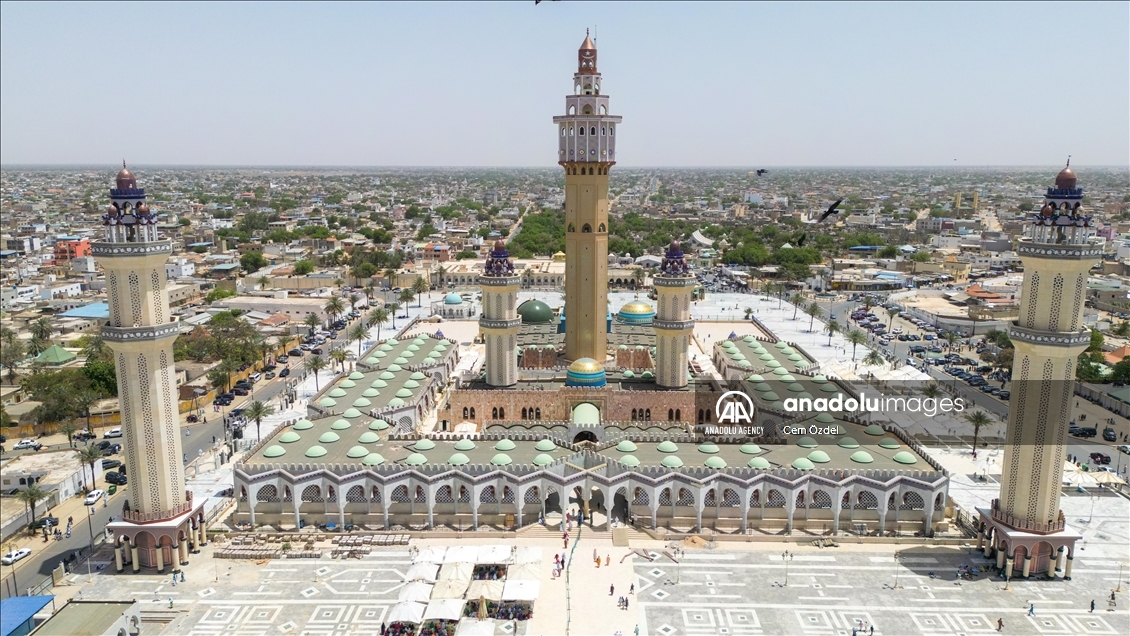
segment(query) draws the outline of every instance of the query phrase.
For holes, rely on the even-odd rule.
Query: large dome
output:
[[[459,294],[452,292],[447,295],[444,300],[444,303],[448,305],[458,305],[464,302],[462,298]]]
[[[548,305],[541,301],[537,300],[527,300],[518,306],[517,311],[523,322],[527,324],[539,324],[548,323],[553,320],[553,312]]]
[[[625,304],[620,310],[618,314],[618,318],[625,323],[640,324],[650,324],[657,313],[652,306],[645,302],[636,300]]]
[[[1077,179],[1075,173],[1068,167],[1066,167],[1058,173],[1055,182],[1057,189],[1073,189],[1076,187]]]
[[[136,189],[136,181],[134,175],[126,168],[124,160],[123,162],[123,166],[116,177],[116,185],[118,190],[123,190]]]
[[[581,358],[571,363],[567,370],[566,385],[571,386],[597,387],[606,385],[606,375],[603,365],[591,358]]]

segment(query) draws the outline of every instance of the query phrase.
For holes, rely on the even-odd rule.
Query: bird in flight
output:
[[[797,242],[797,246],[802,248],[807,238],[807,233],[802,233],[802,234]]]
[[[535,0],[535,6],[536,6],[542,2],[544,0]],[[552,1],[558,1],[556,0],[549,0]]]
[[[759,169],[756,171],[756,175],[760,177],[761,176],[770,172],[766,169]]]
[[[822,222],[830,216],[830,215],[839,213],[837,206],[844,200],[841,198],[831,205],[822,215],[819,219],[818,223]]]

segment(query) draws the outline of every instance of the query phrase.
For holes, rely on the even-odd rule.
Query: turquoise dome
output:
[[[620,310],[618,314],[618,319],[622,322],[630,324],[651,324],[656,315],[655,309],[648,303],[636,300],[625,304]]]
[[[458,305],[464,302],[462,298],[459,294],[452,292],[447,295],[444,299],[444,304],[451,305]]]
[[[603,366],[599,363],[591,358],[580,358],[572,363],[567,370],[566,386],[581,387],[602,387],[606,385],[606,375]]]

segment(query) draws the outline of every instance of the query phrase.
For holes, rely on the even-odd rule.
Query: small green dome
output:
[[[370,386],[375,389],[385,388],[389,385],[385,380],[381,379],[377,379],[372,382]]]
[[[631,453],[639,450],[636,444],[629,440],[623,440],[617,444],[616,449],[617,451],[625,453]]]
[[[494,449],[500,451],[512,451],[517,447],[513,441],[504,438],[500,440],[494,445]]]
[[[364,444],[380,442],[380,437],[374,432],[370,431],[366,431],[359,436],[358,441]]]
[[[657,445],[657,451],[665,453],[673,453],[678,451],[678,446],[673,442],[669,440],[665,440]]]
[[[354,408],[347,408],[342,414],[343,418],[352,419],[357,418],[361,416],[361,412]]]
[[[770,354],[766,352],[758,355],[758,359],[765,362],[773,361],[774,357]]]
[[[408,364],[408,360],[402,356],[397,358],[392,362],[396,365],[404,365]]]
[[[809,400],[813,399],[813,395],[810,393],[806,391],[801,391],[796,397],[799,399],[809,399]]]
[[[788,348],[788,344],[782,341],[777,341],[773,346],[778,349],[781,349]]]
[[[808,458],[801,457],[794,460],[791,465],[794,468],[800,470],[810,470],[814,469],[814,465]]]
[[[512,460],[508,454],[502,453],[498,453],[490,460],[490,464],[498,466],[503,466],[511,464]]]
[[[322,443],[332,443],[336,442],[340,440],[340,436],[332,431],[327,431],[320,436],[318,441]]]
[[[736,361],[747,360],[746,356],[740,352],[736,351],[730,354],[731,359]]]
[[[546,452],[554,450],[556,446],[551,440],[547,439],[542,439],[535,444],[535,449],[539,451]]]
[[[865,451],[860,450],[852,454],[850,458],[853,462],[860,463],[872,463],[873,459],[871,455]]]
[[[339,419],[331,424],[330,428],[334,430],[345,430],[350,428],[351,424],[347,420],[343,419]]]
[[[403,369],[402,368],[399,363],[396,363],[392,364],[387,367],[388,371],[394,373],[399,372]]]
[[[314,426],[312,422],[306,419],[300,419],[293,426],[294,430],[305,430],[313,427]]]
[[[362,393],[362,397],[369,398],[376,397],[380,395],[380,393],[377,389],[373,388],[368,388]]]
[[[384,352],[392,351],[394,347],[389,344],[387,342],[383,344],[378,348],[379,351]]]
[[[834,417],[830,414],[826,412],[821,412],[815,416],[814,420],[820,423],[829,424],[835,421]]]
[[[820,385],[820,391],[827,393],[837,392],[838,390],[837,386],[832,383],[826,383]]]
[[[476,446],[474,442],[468,438],[462,438],[454,444],[455,450],[462,451],[466,451],[473,450]]]
[[[413,446],[414,449],[418,451],[425,451],[429,450],[434,449],[436,445],[435,442],[428,438],[422,438],[416,442]]]
[[[794,368],[798,371],[802,371],[810,367],[812,365],[805,361],[795,362]]]
[[[414,380],[417,381],[426,379],[426,375],[419,371],[414,371],[410,376],[410,380]]]
[[[619,458],[620,462],[626,466],[631,467],[637,467],[640,465],[640,461],[636,457],[632,455],[624,455]]]
[[[381,373],[378,377],[379,380],[390,380],[395,378],[395,374],[391,371],[387,370]]]
[[[419,453],[412,453],[406,459],[405,457],[404,463],[410,465],[421,465],[427,463],[427,458],[423,455]]]
[[[313,458],[321,457],[327,454],[327,450],[323,447],[318,445],[314,445],[305,452],[305,456]]]
[[[779,366],[771,370],[773,375],[781,376],[788,375],[788,371],[784,368]]]
[[[346,379],[337,384],[342,388],[352,388],[356,386],[356,383],[352,380]]]
[[[716,469],[720,469],[725,468],[727,464],[723,458],[716,456],[711,456],[704,461],[704,465],[710,468]]]
[[[743,360],[738,361],[738,366],[742,368],[748,368],[753,366],[751,362],[743,359]]]
[[[387,345],[393,346],[399,344],[398,340],[394,338],[389,338],[386,342]]]
[[[365,359],[365,363],[371,365],[375,366],[379,364],[379,358],[374,354]],[[379,351],[375,353],[380,353]]]
[[[390,408],[399,408],[404,406],[405,402],[401,399],[396,396],[389,401],[388,406]]]
[[[352,458],[362,458],[368,455],[368,450],[362,446],[357,445],[350,448],[347,452],[347,457]]]
[[[892,458],[895,462],[908,465],[917,463],[917,459],[914,455],[907,451],[900,451],[893,456]]]
[[[668,455],[662,459],[661,464],[666,467],[670,468],[674,468],[681,467],[684,465],[681,459],[674,455]]]
[[[881,426],[877,424],[871,424],[865,428],[864,432],[868,435],[875,436],[880,436],[885,434],[885,432]]]
[[[828,382],[828,379],[823,375],[816,375],[810,380],[813,382],[819,384],[823,384]]]
[[[710,454],[714,454],[719,452],[719,448],[715,443],[707,442],[702,444],[698,447],[698,451],[702,453]]]
[[[362,408],[366,408],[372,405],[371,401],[364,397],[358,397],[353,403],[354,407]]]
[[[413,380],[408,380],[404,383],[403,387],[407,389],[412,389],[417,388],[421,385],[417,381]]]
[[[772,391],[768,391],[763,393],[761,397],[765,400],[771,402],[775,402],[781,399],[778,394]]]
[[[419,345],[413,344],[412,344],[407,347],[406,351],[411,352],[416,352],[420,350],[420,349]]]
[[[641,378],[646,379],[653,379],[655,374],[651,371],[645,371],[641,374]]]
[[[740,447],[740,452],[744,454],[758,454],[762,452],[762,449],[756,444],[751,443],[749,444],[745,444]]]
[[[413,393],[410,389],[402,388],[396,392],[395,396],[399,398],[407,398],[412,397]]]
[[[422,345],[427,343],[428,339],[425,337],[421,335],[422,336],[417,336],[412,342],[413,344]]]
[[[633,371],[629,369],[630,370],[626,370],[621,374],[623,378],[627,379],[631,379],[635,377],[635,375]]]
[[[364,465],[375,465],[385,462],[383,456],[377,453],[370,453],[361,460]]]
[[[753,457],[747,464],[748,467],[758,469],[769,469],[771,466],[767,459],[763,457]]]
[[[360,380],[364,378],[364,374],[360,372],[355,370],[349,374],[348,378],[351,380]]]
[[[787,388],[790,392],[798,393],[803,392],[804,388],[800,383],[795,382],[788,385]]]
[[[763,382],[757,384],[753,387],[756,391],[764,393],[772,391],[772,387],[770,384]]]
[[[542,466],[548,465],[554,461],[550,455],[542,453],[535,456],[533,462],[535,465]]]
[[[445,352],[448,348],[447,344],[443,342],[437,343],[434,349],[436,351]]]
[[[810,453],[807,457],[811,462],[816,463],[828,463],[830,459],[829,455],[825,452],[821,450],[815,450]]]
[[[803,362],[804,360],[802,356],[796,353],[793,353],[789,355],[788,354],[787,359],[794,362]]]
[[[327,396],[334,398],[338,398],[346,396],[347,392],[343,389],[338,387],[335,387],[328,392]]]
[[[790,374],[786,374],[779,377],[778,380],[785,383],[796,383],[797,381],[795,377]]]
[[[390,426],[387,422],[381,419],[377,419],[370,423],[368,427],[371,430],[376,430],[376,431],[388,429]]]
[[[747,343],[750,343],[755,341],[755,337],[752,335],[746,334],[741,340]]]
[[[850,449],[859,448],[860,444],[853,438],[849,436],[844,437],[839,439],[837,445],[841,447]]]
[[[285,454],[285,449],[278,445],[272,445],[263,451],[263,456],[269,458],[273,458],[281,456]]]
[[[337,402],[333,398],[325,397],[317,403],[324,408],[330,408],[336,406]]]
[[[765,363],[765,365],[767,368],[777,369],[782,367],[781,363],[775,360],[771,360]]]
[[[818,446],[818,444],[814,438],[810,436],[801,436],[797,441],[797,445],[803,448],[814,448]]]
[[[469,458],[465,454],[461,453],[454,453],[447,461],[448,464],[459,466],[464,465],[469,463]]]
[[[795,353],[795,350],[788,346],[787,346],[780,349],[781,353],[785,355],[790,355]]]
[[[397,359],[405,359],[405,362],[398,362],[398,364],[408,364],[407,360],[413,358],[416,354],[411,351],[406,351],[401,354],[401,358]]]
[[[553,313],[549,306],[540,300],[528,300],[518,305],[517,312],[523,323],[530,324],[537,324],[548,323],[553,320]]]
[[[287,431],[282,434],[278,439],[279,442],[284,443],[293,443],[299,441],[302,437],[296,433],[292,431]]]
[[[628,349],[627,345],[622,344],[617,347],[618,350],[626,350]]]
[[[888,449],[897,449],[901,446],[896,439],[889,437],[884,437],[878,444],[881,448]]]
[[[721,347],[728,350],[732,350],[736,348],[734,342],[728,340],[726,341],[722,341],[720,344]]]
[[[766,380],[761,375],[757,374],[752,374],[746,378],[748,382],[755,383],[762,383]]]

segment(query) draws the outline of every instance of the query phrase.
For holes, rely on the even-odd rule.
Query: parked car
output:
[[[998,397],[1003,400],[1009,400],[1011,396],[1010,391],[1008,390],[1002,390],[998,393]]]
[[[315,355],[319,355],[323,354],[323,349],[319,347],[311,350],[311,353]]]
[[[285,368],[280,372],[278,377],[283,378],[287,377],[290,375],[290,371],[289,367]]]
[[[1118,448],[1119,451],[1126,454],[1130,454],[1130,445],[1120,445]]]
[[[103,490],[97,489],[90,491],[84,500],[84,505],[92,505],[96,503],[101,499],[104,494]]]
[[[1090,458],[1094,463],[1102,465],[1109,464],[1111,460],[1110,456],[1099,452],[1094,452],[1090,454]]]
[[[300,348],[296,348],[288,351],[287,354],[290,356],[302,357],[304,351]]]
[[[14,445],[12,450],[20,450],[31,449],[37,451],[42,450],[42,444],[36,440],[28,439],[24,439]]]
[[[252,383],[254,383],[259,382],[262,377],[262,373],[256,372],[251,374],[250,374],[249,378]]]
[[[44,516],[34,521],[30,527],[33,530],[37,530],[41,528],[47,528],[56,527],[60,524],[58,518],[51,516]]]
[[[246,396],[250,393],[248,389],[242,387],[238,387],[233,389],[233,393],[237,396]]]
[[[270,380],[275,378],[277,374],[273,371],[268,371],[265,375],[265,379]]]
[[[122,461],[115,459],[103,459],[101,463],[102,469],[105,471],[116,468],[122,465]]]
[[[122,431],[120,427],[116,427],[104,433],[103,438],[105,439],[118,438],[122,437]]]
[[[4,565],[12,565],[18,561],[30,555],[32,551],[31,549],[26,547],[10,551],[2,557],[0,557],[0,562]]]
[[[286,355],[281,355],[276,358],[277,362],[281,364],[285,364],[289,362],[289,357]]]
[[[1114,429],[1110,427],[1106,427],[1103,432],[1103,440],[1111,442],[1117,441],[1117,437]]]
[[[74,439],[78,441],[86,441],[96,439],[97,435],[92,432],[88,431],[84,429],[75,434]]]
[[[128,480],[127,476],[123,473],[117,472],[109,472],[105,474],[105,479],[108,484],[117,485],[123,485],[127,484]]]

